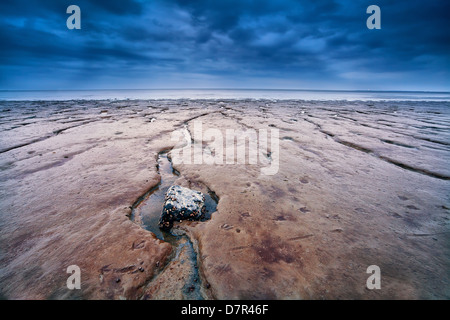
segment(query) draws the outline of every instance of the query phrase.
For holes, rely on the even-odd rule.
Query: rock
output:
[[[170,187],[166,193],[163,211],[159,223],[159,228],[167,230],[173,227],[173,221],[190,220],[199,220],[204,217],[206,211],[205,200],[203,193],[176,185]]]

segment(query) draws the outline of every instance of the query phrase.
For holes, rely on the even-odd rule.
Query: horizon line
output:
[[[85,89],[0,89],[0,92],[26,92],[45,91],[49,92],[56,91],[106,91],[129,90],[127,91],[137,90],[141,91],[150,90],[156,91],[157,90],[163,90],[167,91],[172,90],[229,90],[254,91],[301,91],[324,92],[389,92],[432,93],[441,93],[450,94],[450,91],[443,91],[421,90],[393,90],[371,89],[358,89],[354,90],[350,89],[310,89],[286,88],[280,89],[282,88],[216,88],[210,87],[212,88],[132,88],[134,89],[126,88],[107,88]]]

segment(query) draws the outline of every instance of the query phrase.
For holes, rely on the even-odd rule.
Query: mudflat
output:
[[[0,296],[10,299],[450,299],[449,213],[450,203],[450,109],[447,102],[396,102],[265,100],[178,100],[132,100],[12,101],[0,103]],[[265,153],[268,163],[277,158],[276,174],[262,174],[263,163],[163,163],[164,158],[171,159],[178,143],[171,138],[175,130],[194,132],[196,122],[202,122],[201,130],[214,129],[224,133],[229,129],[242,131],[278,130],[279,149]],[[163,208],[155,191],[176,184],[203,192],[215,202],[207,220],[177,222],[171,234],[159,234],[152,224],[158,218],[146,216]],[[67,289],[67,267],[77,265],[81,271],[81,290]],[[381,289],[369,290],[366,285],[369,275],[366,271],[373,264],[381,269]]]

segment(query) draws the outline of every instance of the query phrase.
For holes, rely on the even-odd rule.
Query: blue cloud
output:
[[[370,30],[366,28],[366,9],[373,1],[340,1],[326,0],[310,1],[288,0],[281,1],[223,0],[208,1],[158,0],[153,1],[125,0],[64,1],[10,0],[0,2],[0,39],[2,46],[0,54],[0,89],[37,89],[185,87],[193,86],[208,87],[228,86],[243,87],[276,87],[330,89],[375,89],[448,90],[450,63],[449,4],[444,1],[398,1],[376,0],[382,11],[382,30]],[[68,15],[65,11],[70,4],[77,4],[82,10],[82,30],[68,30],[65,25]]]

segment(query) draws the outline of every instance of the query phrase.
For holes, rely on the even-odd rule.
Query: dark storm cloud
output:
[[[442,90],[449,86],[450,52],[450,36],[448,30],[450,6],[446,1],[377,1],[290,0],[278,1],[223,0],[165,1],[114,0],[70,1],[3,0],[0,4],[0,39],[2,47],[0,54],[0,89],[34,88],[38,89],[73,88],[208,86],[263,87],[349,88]],[[380,5],[382,12],[382,30],[367,30],[366,25],[366,8],[372,4]],[[72,4],[80,5],[82,16],[82,30],[68,30],[66,26],[66,8]]]

